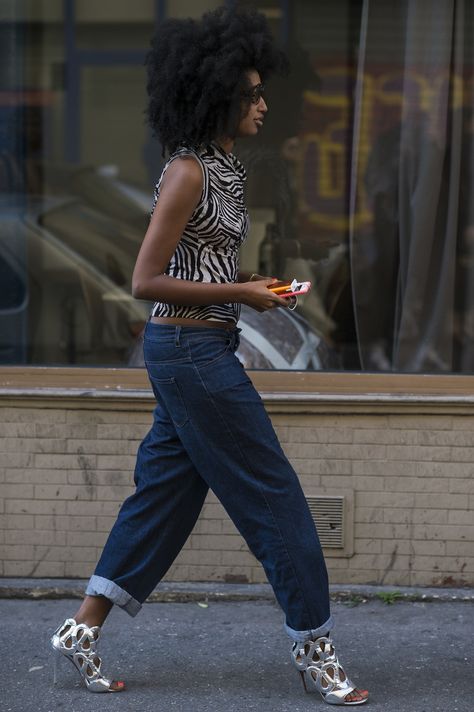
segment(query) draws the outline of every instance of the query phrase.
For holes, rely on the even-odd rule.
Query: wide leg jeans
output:
[[[239,329],[173,326],[147,322],[144,343],[145,362],[157,403],[151,428],[139,447],[134,476],[136,491],[123,503],[86,592],[90,595],[103,595],[133,615],[169,569],[195,525],[209,488],[215,493],[256,558],[260,561],[286,618],[285,627],[292,640],[303,640],[324,634],[332,628],[329,600],[327,572],[318,536],[297,476],[283,452],[261,399],[236,355]]]

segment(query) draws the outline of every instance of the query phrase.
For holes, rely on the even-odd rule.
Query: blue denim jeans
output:
[[[209,488],[216,494],[252,552],[262,565],[286,618],[285,628],[291,639],[299,641],[324,634],[332,628],[329,600],[327,572],[318,536],[297,476],[283,452],[261,399],[235,354],[239,340],[239,329],[202,328],[147,323],[144,340],[145,363],[157,402],[152,427],[139,446],[134,476],[136,491],[123,503],[86,592],[90,595],[103,595],[135,616],[146,598],[165,574],[185,543],[197,520]]]

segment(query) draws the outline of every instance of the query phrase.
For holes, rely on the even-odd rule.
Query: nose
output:
[[[268,109],[267,105],[263,97],[264,96],[260,97],[260,101],[258,105],[259,110],[263,112],[263,113],[267,113]]]

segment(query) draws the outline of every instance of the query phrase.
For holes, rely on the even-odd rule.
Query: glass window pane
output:
[[[290,75],[269,80],[265,95],[269,111],[257,140],[237,141],[234,150],[247,170],[246,196],[251,219],[251,234],[241,250],[241,270],[312,282],[313,287],[294,312],[279,310],[262,314],[243,308],[241,359],[250,368],[472,373],[474,369],[473,207],[470,199],[473,161],[472,60],[473,11],[470,4],[438,3],[369,3],[365,0],[262,0],[256,4],[291,59]],[[114,1],[70,0],[3,2],[0,41],[3,80],[0,100],[0,363],[140,365],[140,334],[151,305],[130,298],[132,268],[149,219],[153,189],[165,162],[145,123],[146,81],[143,61],[155,23],[164,17],[195,17],[222,4],[219,0]],[[238,7],[255,7],[255,3],[239,0]]]

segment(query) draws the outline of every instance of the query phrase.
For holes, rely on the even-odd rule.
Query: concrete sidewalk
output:
[[[201,599],[180,603],[148,603],[134,620],[118,609],[113,610],[105,627],[100,649],[104,659],[105,672],[124,679],[129,687],[125,692],[112,695],[92,695],[85,690],[76,671],[68,661],[60,659],[58,685],[52,686],[52,661],[47,642],[54,628],[77,609],[77,600],[0,599],[2,677],[0,709],[4,712],[92,712],[106,709],[128,712],[165,712],[170,710],[200,712],[240,712],[254,710],[269,712],[301,712],[330,709],[317,694],[306,695],[289,658],[289,641],[282,629],[283,615],[272,600],[214,600],[202,590]],[[334,637],[341,659],[353,680],[371,691],[371,700],[362,708],[376,712],[472,712],[474,708],[473,645],[474,635],[474,608],[472,600],[397,601],[390,606],[379,599],[355,594],[346,601],[333,603],[336,625]],[[466,599],[474,592],[464,591]]]

